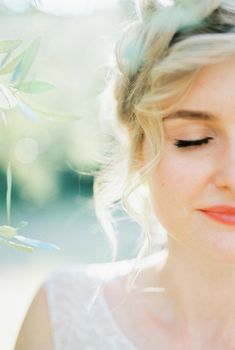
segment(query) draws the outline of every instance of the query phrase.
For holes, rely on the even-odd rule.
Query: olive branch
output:
[[[61,113],[42,110],[29,104],[24,101],[22,94],[32,94],[45,93],[55,88],[50,82],[37,80],[28,80],[27,77],[37,55],[40,45],[40,38],[36,38],[25,50],[15,54],[16,51],[23,42],[19,40],[10,40],[0,41],[0,54],[5,55],[0,63],[0,79],[4,76],[8,77],[8,83],[0,81],[0,117],[6,128],[8,127],[8,123],[5,111],[15,108],[20,109],[24,116],[33,122],[37,121],[41,118],[48,118],[49,121],[77,120],[78,116]],[[11,226],[11,202],[12,180],[12,175],[11,162],[9,161],[7,165],[6,174],[7,183],[6,198],[6,204],[7,224],[0,225],[0,242],[10,247],[16,248],[28,252],[32,252],[34,248],[48,249],[49,250],[60,249],[55,245],[28,238],[18,234],[18,231],[27,226],[28,222],[22,221],[17,227]]]

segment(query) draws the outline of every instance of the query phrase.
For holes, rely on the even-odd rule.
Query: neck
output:
[[[169,254],[165,265],[160,274],[160,279],[161,285],[165,287],[165,293],[173,305],[174,313],[180,324],[187,325],[188,328],[196,331],[208,331],[208,326],[213,324],[217,330],[227,328],[235,327],[235,265],[229,264],[224,264],[199,255],[180,245],[172,239],[169,239]]]

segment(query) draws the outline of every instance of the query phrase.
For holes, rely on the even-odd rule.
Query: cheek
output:
[[[169,153],[167,157],[163,157],[157,167],[152,172],[149,179],[149,186],[153,207],[156,215],[164,226],[166,221],[182,220],[182,218],[187,218],[192,209],[200,199],[207,183],[209,172],[202,164],[189,159],[185,161],[184,157],[170,156]]]

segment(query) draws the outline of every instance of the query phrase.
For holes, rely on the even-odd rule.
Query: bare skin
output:
[[[186,295],[187,301],[190,296],[190,286],[188,290],[184,291],[183,286],[188,289],[188,285],[191,281],[187,273],[186,279],[186,283],[184,279],[180,287],[179,286],[180,281],[183,274],[180,278],[176,271],[172,276],[168,274],[167,267],[161,271],[157,271],[153,268],[143,271],[136,281],[135,289],[127,296],[126,291],[126,284],[129,276],[118,278],[108,282],[104,291],[104,294],[115,321],[119,326],[124,335],[133,343],[138,350],[153,350],[159,347],[165,350],[205,350],[210,349],[221,350],[225,349],[231,350],[235,349],[234,326],[235,325],[233,314],[230,323],[220,317],[219,308],[216,304],[217,296],[216,292],[210,297],[210,305],[212,310],[212,314],[206,314],[206,303],[201,292],[199,294],[197,288],[193,291],[192,302],[202,299],[203,303],[201,307],[195,310],[192,303],[190,311],[191,311],[193,316],[192,320],[188,319],[184,309],[185,303],[185,298],[182,302],[178,297],[182,291],[182,296]],[[165,291],[153,292],[141,292],[144,288],[155,287],[162,287],[165,286]],[[222,307],[228,309],[225,295]]]
[[[19,333],[17,341],[15,346],[15,350],[54,350],[53,344],[50,321],[49,311],[46,292],[42,287],[38,292],[33,301],[29,309]]]
[[[218,222],[205,216],[200,210],[206,207],[216,205],[228,205],[235,208],[235,56],[225,62],[206,67],[201,71],[189,94],[177,107],[177,111],[191,111],[212,117],[179,117],[174,113],[164,121],[166,141],[163,155],[159,164],[149,176],[149,187],[155,214],[168,233],[169,241],[169,256],[161,271],[151,270],[151,284],[164,287],[166,292],[148,296],[139,296],[131,295],[124,307],[119,309],[115,314],[129,338],[133,339],[138,349],[155,349],[159,346],[165,350],[179,349],[204,350],[209,349],[218,350],[235,350],[235,225]],[[209,138],[209,142],[192,147],[176,147],[177,140],[199,140]],[[146,162],[149,158],[150,149],[147,141],[145,141],[144,149]],[[112,305],[114,292],[109,285],[107,297]],[[142,283],[148,285],[144,276]]]

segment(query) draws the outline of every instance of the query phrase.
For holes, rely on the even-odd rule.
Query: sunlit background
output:
[[[6,101],[0,97],[0,225],[10,224],[7,219],[7,166],[11,163],[12,185],[10,212],[10,222],[15,228],[22,221],[27,221],[29,225],[21,230],[23,236],[57,244],[62,250],[53,252],[36,250],[32,253],[25,253],[0,244],[0,350],[12,350],[17,332],[34,293],[50,271],[60,266],[74,263],[107,262],[112,258],[108,241],[94,214],[92,195],[93,175],[87,175],[97,169],[97,159],[105,150],[105,138],[99,129],[100,121],[99,106],[114,43],[123,25],[131,16],[133,9],[132,1],[125,0],[59,0],[0,0],[0,40],[20,40],[17,47],[9,53],[0,53],[0,95],[6,97],[4,86],[9,86],[17,81],[19,72],[1,74],[1,70],[12,60],[33,45],[38,47],[28,75],[19,92],[17,105],[3,106]],[[119,223],[119,232],[118,260],[135,256],[138,239],[138,228],[124,217]],[[44,82],[33,86],[30,81]],[[7,99],[8,104],[12,101]]]

